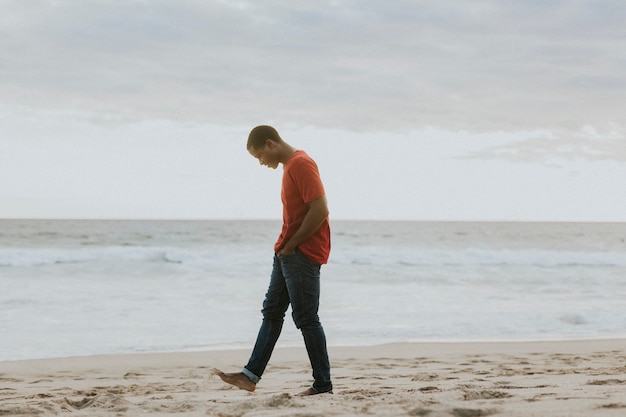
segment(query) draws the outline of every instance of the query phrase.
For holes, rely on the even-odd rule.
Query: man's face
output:
[[[260,164],[268,167],[269,168],[275,169],[278,167],[279,163],[274,144],[271,140],[267,140],[263,147],[257,149],[253,147],[249,149],[249,153],[254,157],[259,160]]]

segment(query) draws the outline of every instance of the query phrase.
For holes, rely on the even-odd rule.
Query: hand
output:
[[[294,247],[290,247],[286,245],[287,246],[284,246],[278,250],[277,254],[279,257],[283,255],[291,255],[295,253],[296,252],[296,248]]]

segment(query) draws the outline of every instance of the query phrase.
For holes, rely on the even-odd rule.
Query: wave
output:
[[[335,258],[336,262],[340,264],[365,265],[377,265],[407,267],[460,267],[464,266],[499,267],[542,267],[546,268],[561,267],[626,267],[626,253],[618,252],[589,252],[535,249],[494,249],[422,250],[418,249],[394,251],[385,254],[375,250],[369,253],[361,248],[359,252],[346,253]]]
[[[588,252],[536,249],[443,249],[439,250],[429,249],[405,248],[400,250],[387,248],[383,250],[379,247],[336,248],[331,255],[330,263],[341,265],[394,267],[398,268],[431,267],[453,268],[458,267],[538,267],[545,268],[568,267],[626,267],[626,253],[618,252]],[[58,264],[85,263],[104,261],[121,261],[162,262],[192,265],[202,265],[215,262],[243,262],[242,256],[248,260],[257,257],[262,261],[266,260],[267,254],[265,250],[255,254],[249,248],[238,252],[225,248],[196,248],[129,246],[110,246],[112,247],[66,248],[0,248],[0,267],[33,267]]]
[[[37,248],[6,248],[0,249],[0,267],[33,267],[60,264],[83,263],[102,261],[134,261],[180,263],[191,260],[195,256],[187,251],[175,248],[142,247],[122,246],[114,247],[88,248],[67,248],[59,249]]]

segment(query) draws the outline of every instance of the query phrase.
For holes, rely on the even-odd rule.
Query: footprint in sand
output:
[[[495,414],[499,413],[501,411],[494,409],[479,409],[459,408],[455,408],[451,410],[443,411],[444,414],[436,413],[437,416],[443,416],[445,413],[445,416],[458,417],[486,417]],[[414,416],[425,417],[433,415],[433,410],[419,407],[409,411],[408,414],[410,416]]]
[[[626,404],[612,403],[610,404],[608,404],[597,407],[597,408],[602,409],[626,409]]]
[[[0,382],[4,382],[19,383],[24,381],[19,379],[14,378],[0,377]]]
[[[486,390],[470,391],[469,390],[464,393],[463,399],[467,401],[475,400],[490,399],[496,399],[509,398],[513,396],[505,392],[497,391]]]
[[[606,380],[594,380],[587,383],[587,385],[626,385],[626,380],[614,379],[608,379]]]
[[[230,405],[226,410],[222,409],[217,415],[230,416],[242,416],[254,410],[272,409],[299,408],[304,408],[305,405],[297,401],[292,395],[285,393],[275,395],[263,401],[253,400],[238,402]],[[207,414],[213,410],[207,410]]]
[[[435,386],[428,386],[420,388],[417,390],[423,393],[435,393],[443,391],[439,388]]]
[[[415,382],[420,381],[434,381],[440,379],[440,376],[436,374],[429,374],[423,373],[425,374],[418,374],[411,378],[411,381]]]
[[[49,383],[54,381],[53,380],[53,379],[42,378],[31,382],[29,384]]]
[[[138,379],[141,377],[145,376],[145,374],[143,374],[136,372],[128,372],[122,377],[125,379]]]
[[[497,410],[471,409],[460,408],[456,408],[451,411],[452,415],[456,417],[482,417],[489,416],[498,412]]]
[[[111,410],[117,412],[124,412],[128,410],[129,402],[114,394],[107,393],[103,394],[99,394],[92,397],[86,397],[78,401],[73,401],[65,397],[65,402],[73,408],[77,410],[81,410],[90,407],[94,407]]]

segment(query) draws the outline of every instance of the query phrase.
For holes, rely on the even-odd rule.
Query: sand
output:
[[[429,343],[384,345],[369,347],[336,347],[330,349],[333,371],[334,393],[309,397],[294,396],[312,383],[304,348],[278,348],[256,392],[251,393],[228,386],[210,372],[214,366],[228,372],[238,372],[250,352],[237,350],[177,353],[120,355],[0,362],[0,416],[61,415],[84,416],[199,416],[244,417],[397,416],[461,417],[496,416],[626,416],[626,340],[504,343]]]

